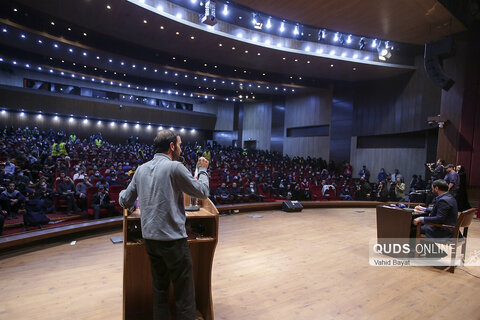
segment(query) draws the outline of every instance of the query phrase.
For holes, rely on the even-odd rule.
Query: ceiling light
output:
[[[158,5],[157,8],[158,11],[163,11],[163,6],[162,5]],[[163,27],[160,28],[163,29]]]
[[[377,45],[377,39],[374,39],[371,45],[372,48],[375,48]]]
[[[298,25],[296,25],[293,32],[294,35],[298,35],[299,34],[299,30]]]
[[[176,14],[176,18],[181,19],[182,19],[182,12],[181,14],[180,12]]]
[[[352,41],[352,35],[349,35],[347,38],[346,42],[348,43],[346,44],[350,44]]]
[[[110,10],[112,8],[110,7],[112,6],[108,5],[105,7]],[[53,25],[53,22],[52,23]]]
[[[280,32],[284,32],[285,31],[284,22],[281,22],[281,25],[279,30]]]
[[[266,28],[269,29],[270,29],[272,25],[271,23],[271,19],[270,17],[267,21]]]
[[[228,6],[229,5],[225,4],[222,12],[224,16],[228,15],[229,11],[228,10]]]

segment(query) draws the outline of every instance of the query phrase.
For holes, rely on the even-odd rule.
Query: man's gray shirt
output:
[[[184,207],[184,200],[183,193],[189,194],[190,196],[202,199],[206,199],[209,194],[209,179],[206,173],[206,168],[199,168],[199,173],[198,180],[192,177],[191,173],[186,169],[182,163],[176,161],[172,161],[166,154],[161,153],[157,153],[152,160],[138,167],[127,189],[121,191],[119,198],[119,204],[126,208],[133,206],[138,195],[139,204],[141,211],[141,222],[143,238],[148,239],[166,241],[176,240],[187,237],[185,226],[186,218]]]

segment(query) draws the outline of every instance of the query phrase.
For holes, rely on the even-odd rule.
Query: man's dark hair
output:
[[[449,186],[448,185],[446,181],[442,179],[437,179],[439,180],[435,180],[432,184],[433,188],[437,187],[442,191],[448,191]]]
[[[438,161],[442,164],[440,165],[445,165],[445,160],[443,159],[438,159]]]
[[[154,145],[153,145],[155,153],[167,153],[171,143],[173,142],[175,146],[177,142],[177,134],[170,130],[161,130],[157,135],[154,140]]]

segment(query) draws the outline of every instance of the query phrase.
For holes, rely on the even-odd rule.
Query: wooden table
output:
[[[141,236],[141,226],[140,221],[141,213],[139,209],[130,215],[124,210],[124,225],[123,229],[124,241],[124,253],[123,320],[152,319],[153,297],[152,280],[149,259],[145,249],[144,241]],[[213,320],[214,318],[211,288],[211,276],[214,254],[218,239],[218,211],[210,200],[197,200],[200,210],[187,212],[187,231],[195,231],[196,236],[188,240],[192,259],[192,264],[195,286],[197,313],[201,315],[204,320]],[[174,317],[175,312],[173,306],[173,290],[171,286],[170,297],[171,313]],[[186,206],[190,204],[190,199],[189,195],[184,195]]]
[[[377,235],[377,243],[383,245],[394,243],[397,243],[401,245],[410,242],[410,232],[412,224],[412,220],[415,218],[427,214],[423,213],[419,213],[411,210],[383,205],[381,206],[377,206],[376,211]],[[401,253],[399,254],[388,254],[397,257],[408,257]],[[390,241],[387,239],[393,239]]]

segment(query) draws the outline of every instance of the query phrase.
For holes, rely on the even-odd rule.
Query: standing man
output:
[[[448,192],[455,198],[456,198],[458,189],[459,189],[460,181],[459,176],[455,169],[454,165],[450,164],[449,164],[445,167],[446,171],[446,174],[444,180],[447,182],[448,186]]]
[[[153,314],[155,319],[170,319],[168,301],[169,285],[171,280],[174,288],[176,313],[177,319],[195,320],[195,297],[191,257],[187,240],[185,225],[186,220],[183,193],[202,199],[207,199],[209,192],[209,178],[207,172],[209,162],[203,157],[198,158],[198,180],[194,179],[189,171],[178,161],[181,151],[181,137],[169,130],[164,130],[159,132],[154,140],[154,149],[156,153],[153,159],[138,167],[128,187],[120,193],[119,204],[126,208],[132,207],[138,197],[141,210],[141,222],[143,238],[145,239],[146,249],[150,259],[153,282],[154,299]]]

